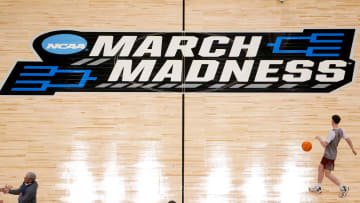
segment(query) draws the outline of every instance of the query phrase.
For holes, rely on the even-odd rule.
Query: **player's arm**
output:
[[[352,151],[354,155],[357,155],[357,153],[353,146],[351,139],[348,137],[349,138],[345,138],[345,139]]]
[[[326,140],[322,140],[322,138],[318,136],[316,136],[315,139],[317,139],[324,148],[328,145],[328,142]]]
[[[353,146],[351,139],[347,136],[345,132],[343,130],[343,137],[348,144],[352,151],[354,155],[357,155],[357,153]]]
[[[355,150],[350,138],[348,137],[344,134],[344,137],[345,141],[346,141],[353,152],[353,153],[356,157],[357,153],[356,150]]]
[[[335,138],[335,132],[332,130],[331,130],[328,135],[326,139],[327,140],[322,140],[322,138],[318,136],[315,137],[315,139],[317,139],[324,148]]]

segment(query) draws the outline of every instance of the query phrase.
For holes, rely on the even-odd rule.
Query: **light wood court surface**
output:
[[[61,93],[51,97],[0,96],[0,184],[20,185],[24,175],[29,170],[37,173],[39,185],[38,202],[109,202],[166,202],[171,199],[181,203],[181,94],[89,93]],[[338,202],[338,188],[325,178],[322,195],[306,193],[307,187],[316,183],[316,170],[322,154],[321,146],[312,138],[318,135],[325,138],[330,128],[330,116],[336,112],[343,117],[342,126],[353,141],[356,148],[360,151],[360,84],[358,76],[356,82],[332,94],[186,94],[185,121],[185,202],[223,203],[248,202]],[[38,60],[30,48],[31,39],[42,33],[53,30],[66,28],[84,31],[182,31],[182,1],[172,0],[93,1],[89,0],[63,1],[46,1],[0,0],[0,79],[2,83],[16,60]],[[305,28],[359,27],[360,23],[360,2],[356,0],[303,1],[297,0],[287,0],[282,4],[276,0],[186,0],[186,31],[299,31]],[[339,153],[335,173],[344,183],[351,185],[350,193],[342,202],[360,202],[359,156],[354,157],[343,140],[339,147]],[[300,146],[305,139],[313,142],[313,151],[306,153],[301,151]],[[355,60],[360,61],[360,44],[358,41],[352,55]],[[16,196],[0,194],[0,198],[9,203],[16,202]]]
[[[321,136],[324,140],[331,128],[330,119],[332,114],[337,113],[343,116],[342,126],[353,141],[357,149],[360,149],[360,79],[357,75],[357,81],[333,94],[186,94],[186,123],[185,202],[219,203],[246,202],[339,202],[338,188],[325,178],[323,186],[323,195],[309,194],[306,189],[317,182],[317,168],[324,150],[313,137]],[[283,4],[275,0],[246,0],[238,1],[228,0],[222,1],[210,0],[205,3],[201,0],[192,0],[187,2],[186,19],[186,30],[197,31],[300,31],[304,28],[357,28],[360,24],[360,1],[354,0],[345,1],[331,0],[327,1],[313,0],[306,1],[294,0],[286,0]],[[346,142],[342,141],[339,146],[339,152],[334,174],[346,184],[350,185],[350,193],[342,202],[360,202],[359,156],[355,157],[348,148]],[[313,142],[313,151],[306,153],[301,150],[301,143],[306,140]],[[360,43],[357,42],[352,57],[359,62],[360,56]]]
[[[37,173],[39,182],[38,199],[39,203],[58,202],[85,203],[96,202],[166,202],[172,199],[181,201],[181,94],[151,94],[87,93],[83,94],[71,93],[61,93],[54,96],[27,97],[19,96],[1,96],[0,103],[0,184],[20,185],[27,170]],[[72,29],[84,31],[178,31],[181,27],[181,2],[177,0],[157,1],[106,1],[100,0],[52,1],[26,1],[0,0],[0,80],[3,80],[16,60],[38,60],[30,48],[31,39],[42,33],[58,29]],[[17,197],[0,194],[5,203],[17,202]]]

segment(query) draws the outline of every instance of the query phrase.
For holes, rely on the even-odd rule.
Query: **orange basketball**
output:
[[[302,143],[302,149],[307,152],[311,150],[312,149],[312,145],[311,142],[306,141]]]

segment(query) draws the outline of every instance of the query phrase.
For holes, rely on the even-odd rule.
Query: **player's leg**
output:
[[[318,169],[318,184],[322,185],[320,184],[322,183],[324,176],[324,165],[320,163]]]
[[[324,172],[324,165],[321,163],[320,162],[318,169],[318,184],[314,186],[309,188],[310,193],[311,192],[315,192],[320,193],[322,192],[321,186],[322,180],[323,182]]]
[[[337,180],[336,176],[331,173],[331,170],[325,169],[325,176],[335,184],[339,186],[340,192],[339,197],[341,197],[342,198],[346,196],[349,191],[349,187],[347,186],[342,185],[338,179]]]
[[[326,169],[325,170],[325,176],[335,184],[339,186],[341,185],[340,181],[336,178],[336,176],[332,174],[330,170]]]

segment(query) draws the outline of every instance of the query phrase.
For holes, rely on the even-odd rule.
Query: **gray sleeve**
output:
[[[9,190],[9,192],[7,193],[15,195],[19,195],[21,191],[20,190],[21,187],[17,188],[19,189]]]
[[[31,185],[31,186],[27,188],[24,196],[20,197],[22,201],[29,201],[33,199],[36,195],[37,187],[37,185]]]

